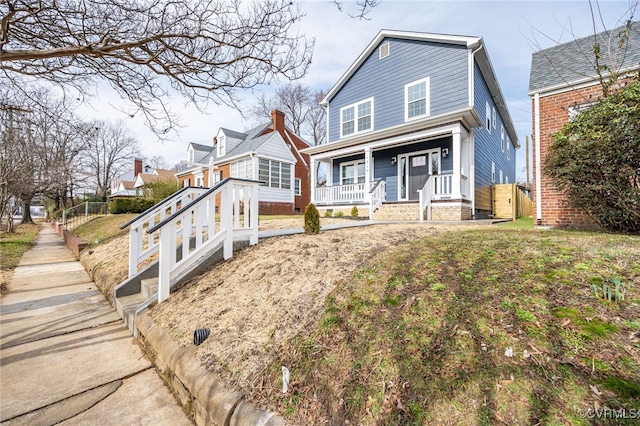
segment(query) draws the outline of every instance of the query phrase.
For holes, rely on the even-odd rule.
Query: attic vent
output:
[[[379,49],[379,59],[382,59],[390,55],[390,47],[389,42],[385,42],[387,43],[382,44]]]

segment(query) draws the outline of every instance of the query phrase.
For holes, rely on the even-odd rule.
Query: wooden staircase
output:
[[[231,257],[237,249],[258,243],[258,190],[259,182],[241,179],[227,178],[212,188],[186,187],[144,212],[120,228],[130,227],[129,248],[129,277],[114,288],[114,306],[129,329],[136,336],[135,320],[136,316],[155,303],[160,303],[168,298],[172,287],[204,271],[213,265]]]

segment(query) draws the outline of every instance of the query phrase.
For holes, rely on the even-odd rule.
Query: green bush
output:
[[[572,207],[584,209],[600,226],[612,230],[636,233],[640,233],[640,148],[640,106],[640,80],[596,102],[565,125],[553,138],[543,170],[549,175],[558,189],[565,192],[569,203]]]
[[[325,214],[324,212],[325,217],[332,217],[332,211],[328,210],[325,210]]]
[[[337,217],[344,217],[344,213],[341,211],[337,211],[339,212],[336,212],[334,216]]]
[[[350,213],[351,217],[358,217],[358,210],[356,206],[352,206],[354,207],[352,208]]]
[[[152,200],[146,199],[142,197],[133,197],[131,198],[118,198],[114,199],[109,202],[109,212],[112,214],[137,213],[141,213],[151,207],[155,204]]]
[[[318,210],[314,204],[310,204],[305,208],[304,217],[304,227],[305,233],[310,234],[318,234],[320,230],[320,216]]]

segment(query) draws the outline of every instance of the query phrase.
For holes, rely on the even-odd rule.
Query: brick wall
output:
[[[540,144],[541,171],[540,180],[541,208],[541,221],[536,224],[541,226],[562,227],[572,226],[583,227],[597,227],[595,223],[584,210],[569,207],[566,201],[566,196],[555,188],[551,180],[544,172],[544,162],[554,133],[558,132],[568,120],[568,110],[571,105],[595,102],[601,95],[600,85],[596,84],[585,88],[573,90],[549,96],[540,97],[540,141],[533,140],[533,159],[534,181],[533,189],[534,211],[534,218],[536,218],[537,210],[536,202],[538,189],[536,185],[536,144]],[[533,133],[535,136],[535,101],[532,99],[533,127]]]
[[[451,221],[472,220],[472,211],[471,206],[465,203],[455,202],[433,202],[432,205],[431,216],[431,220],[436,221]]]
[[[294,203],[264,202],[260,201],[259,204],[259,215],[292,215],[294,212]]]

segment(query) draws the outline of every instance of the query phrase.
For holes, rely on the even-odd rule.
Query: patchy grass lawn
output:
[[[13,233],[0,233],[0,294],[6,293],[6,286],[12,271],[18,264],[22,256],[32,245],[36,237],[39,227],[37,224],[20,224],[15,226]]]
[[[585,424],[616,424],[603,419],[589,420],[584,411],[607,408],[640,410],[640,237],[586,232],[527,230],[524,221],[488,228],[451,232],[403,244],[381,254],[328,295],[320,323],[280,345],[276,360],[254,381],[253,398],[297,424],[419,425],[428,424]],[[626,289],[624,300],[604,300],[592,287],[612,286],[619,280]],[[282,395],[281,366],[287,366],[292,373],[289,393]]]
[[[90,246],[94,246],[102,242],[104,242],[114,237],[127,234],[129,229],[121,230],[120,226],[137,216],[137,214],[118,214],[116,215],[108,215],[95,218],[79,226],[73,230],[73,234],[85,240]]]

